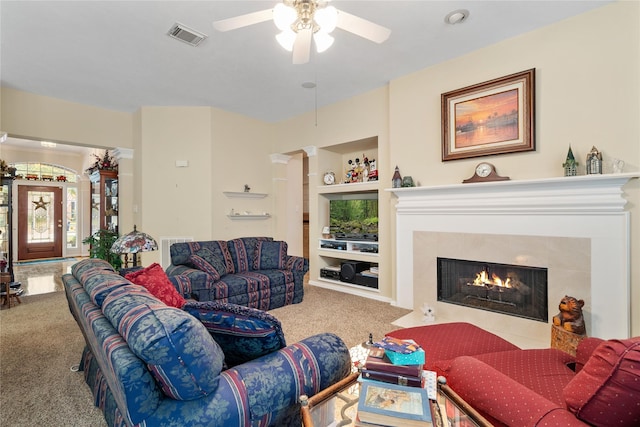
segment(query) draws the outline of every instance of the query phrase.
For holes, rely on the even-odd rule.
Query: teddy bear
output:
[[[553,324],[559,326],[568,331],[580,335],[584,335],[586,331],[582,309],[585,301],[574,298],[576,297],[566,296],[559,302],[559,308],[560,312],[555,316],[553,318]]]

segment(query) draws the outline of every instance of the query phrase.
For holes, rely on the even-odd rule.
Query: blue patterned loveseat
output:
[[[178,288],[185,298],[191,298],[201,301],[221,301],[259,309],[265,311],[303,301],[303,278],[308,269],[308,259],[287,254],[287,242],[275,241],[270,237],[245,237],[226,241],[203,241],[176,243],[170,246],[171,265],[165,270],[169,276],[181,276],[189,279],[178,281]]]
[[[334,334],[318,334],[286,347],[279,323],[273,316],[255,309],[221,303],[188,301],[180,309],[167,305],[150,293],[146,287],[132,283],[115,272],[108,263],[93,258],[75,263],[70,274],[63,275],[65,291],[70,309],[87,341],[80,366],[97,406],[101,408],[108,426],[299,426],[301,421],[298,399],[301,394],[313,395],[345,377],[350,369],[349,352],[342,340]],[[249,357],[234,353],[234,367],[228,368],[227,346],[234,347],[234,340],[228,340],[235,327],[240,333],[234,351],[251,346],[253,352]],[[255,358],[256,342],[263,342],[265,329],[274,348]]]

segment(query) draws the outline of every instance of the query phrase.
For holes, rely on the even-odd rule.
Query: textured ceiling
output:
[[[388,41],[379,45],[339,29],[334,32],[335,44],[323,54],[313,54],[308,64],[292,65],[290,53],[283,50],[274,39],[277,30],[271,21],[224,33],[215,32],[212,21],[274,7],[275,1],[4,1],[0,2],[1,74],[2,85],[24,91],[114,110],[132,112],[143,106],[212,106],[270,122],[280,121],[385,85],[393,79],[603,5],[603,1],[332,1],[335,7],[390,28],[392,32]],[[165,32],[177,21],[209,36],[197,48],[168,37]],[[471,15],[465,23],[452,26],[444,23],[445,14],[460,8],[468,9]],[[317,89],[303,89],[301,84],[308,81],[317,82]]]

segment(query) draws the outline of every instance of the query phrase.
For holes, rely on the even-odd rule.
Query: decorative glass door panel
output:
[[[66,208],[66,241],[67,249],[74,249],[78,248],[78,191],[76,187],[67,187]]]
[[[63,226],[62,207],[62,189],[58,187],[40,186],[18,186],[18,193],[18,226],[19,230],[18,237],[18,260],[23,260],[58,257],[62,257],[62,230]]]
[[[8,281],[14,282],[13,268],[12,237],[12,193],[13,177],[1,175],[0,196],[0,283]]]

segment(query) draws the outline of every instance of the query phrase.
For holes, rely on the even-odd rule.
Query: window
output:
[[[77,187],[67,187],[66,198],[66,240],[67,248],[78,248],[78,226],[77,222],[78,216],[78,191]]]
[[[52,181],[59,181],[75,183],[78,182],[78,174],[73,170],[52,164],[42,163],[16,163],[12,165],[16,168],[16,178],[21,179]]]

